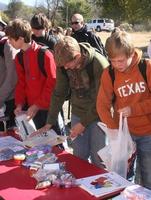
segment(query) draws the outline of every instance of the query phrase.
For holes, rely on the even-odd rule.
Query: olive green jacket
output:
[[[83,65],[80,69],[74,70],[67,70],[57,67],[57,77],[55,89],[52,96],[47,122],[49,124],[55,124],[58,114],[62,107],[68,93],[69,89],[70,87],[71,89],[71,97],[72,113],[80,118],[80,121],[84,127],[88,126],[91,123],[99,119],[98,115],[96,111],[96,100],[99,87],[100,83],[100,79],[103,69],[110,65],[109,64],[106,58],[99,53],[92,47],[87,43],[80,43],[81,53],[83,57],[84,55],[85,61]],[[87,67],[91,67],[92,74],[91,79],[89,74],[88,73]]]

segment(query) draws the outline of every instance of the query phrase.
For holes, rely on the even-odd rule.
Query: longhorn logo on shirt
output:
[[[129,96],[133,94],[141,93],[145,92],[146,88],[146,85],[145,87],[146,83],[144,82],[136,82],[134,83],[127,84],[123,86],[122,86],[117,89],[118,92],[120,97],[124,97]]]

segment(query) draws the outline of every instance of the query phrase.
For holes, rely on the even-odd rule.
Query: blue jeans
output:
[[[73,141],[71,145],[73,149],[73,154],[81,158],[81,159],[88,160],[90,157],[91,162],[97,166],[99,167],[103,167],[102,162],[97,153],[97,151],[98,151],[105,146],[105,134],[97,125],[97,120],[86,127],[85,131],[74,140]],[[72,127],[79,122],[80,122],[80,118],[72,114],[71,119],[71,127]]]
[[[133,140],[136,142],[137,152],[136,172],[136,183],[140,184],[145,187],[149,189],[151,189],[151,136],[136,136],[132,135]]]

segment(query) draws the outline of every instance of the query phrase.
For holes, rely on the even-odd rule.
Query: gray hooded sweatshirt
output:
[[[4,57],[1,57],[0,55],[0,109],[4,104],[5,102],[14,98],[14,93],[15,87],[17,80],[16,70],[15,65],[14,59],[15,59],[16,54],[18,51],[13,48],[8,42],[7,40],[4,45]]]

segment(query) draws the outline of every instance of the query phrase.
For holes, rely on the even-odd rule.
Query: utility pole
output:
[[[66,13],[66,27],[70,26],[69,25],[69,9],[68,2],[67,0]]]

